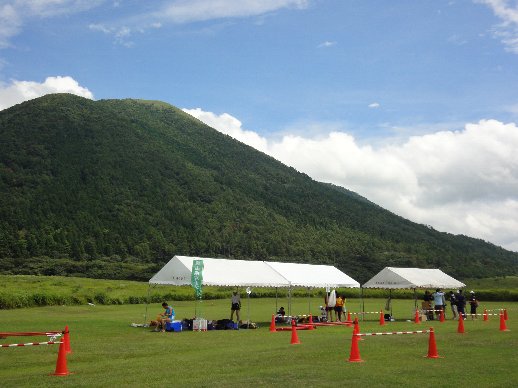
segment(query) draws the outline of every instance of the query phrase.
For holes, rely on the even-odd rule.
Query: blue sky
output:
[[[117,98],[139,98],[165,101],[181,108],[218,129],[320,180],[346,186],[395,213],[443,231],[472,236],[518,251],[518,107],[518,2],[509,0],[452,1],[244,0],[165,0],[148,2],[128,0],[0,0],[0,109],[48,93],[66,91],[94,99]]]

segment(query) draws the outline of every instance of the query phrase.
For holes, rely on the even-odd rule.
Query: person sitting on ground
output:
[[[285,314],[285,310],[284,307],[281,306],[278,312],[277,313],[277,314],[283,316],[284,318]]]
[[[174,321],[174,309],[170,306],[169,306],[167,302],[163,302],[161,306],[165,309],[164,313],[160,313],[160,318],[161,332],[165,332],[166,324]],[[156,332],[159,328],[157,327]]]

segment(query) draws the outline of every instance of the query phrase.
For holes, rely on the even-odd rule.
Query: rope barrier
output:
[[[391,332],[387,332],[367,333],[353,333],[354,336],[359,336],[357,337],[365,336],[369,336],[388,335],[393,335],[412,334],[419,334],[424,333],[422,334],[430,333],[430,330],[422,330],[420,331],[409,331]]]
[[[30,346],[45,345],[60,344],[64,342],[57,341],[59,342],[51,341],[47,341],[45,342],[28,343],[8,344],[1,344],[0,347],[4,348],[11,347]]]

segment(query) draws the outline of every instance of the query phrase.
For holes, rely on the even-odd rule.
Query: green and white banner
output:
[[[191,279],[191,284],[194,289],[195,289],[197,299],[201,299],[202,297],[202,291],[203,275],[203,271],[204,265],[203,260],[199,259],[201,260],[193,260]]]

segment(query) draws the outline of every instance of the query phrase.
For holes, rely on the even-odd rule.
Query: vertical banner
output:
[[[203,260],[193,260],[192,270],[191,277],[191,284],[194,289],[195,289],[196,297],[199,299],[203,298],[202,297],[202,291],[203,275],[203,271],[204,265]]]
[[[204,266],[203,260],[199,259],[200,260],[193,260],[191,275],[191,284],[195,291],[196,298],[195,307],[195,317],[198,317],[198,311],[197,304],[198,299],[201,303],[202,297],[203,270]],[[201,308],[199,314],[201,317],[202,315]]]

